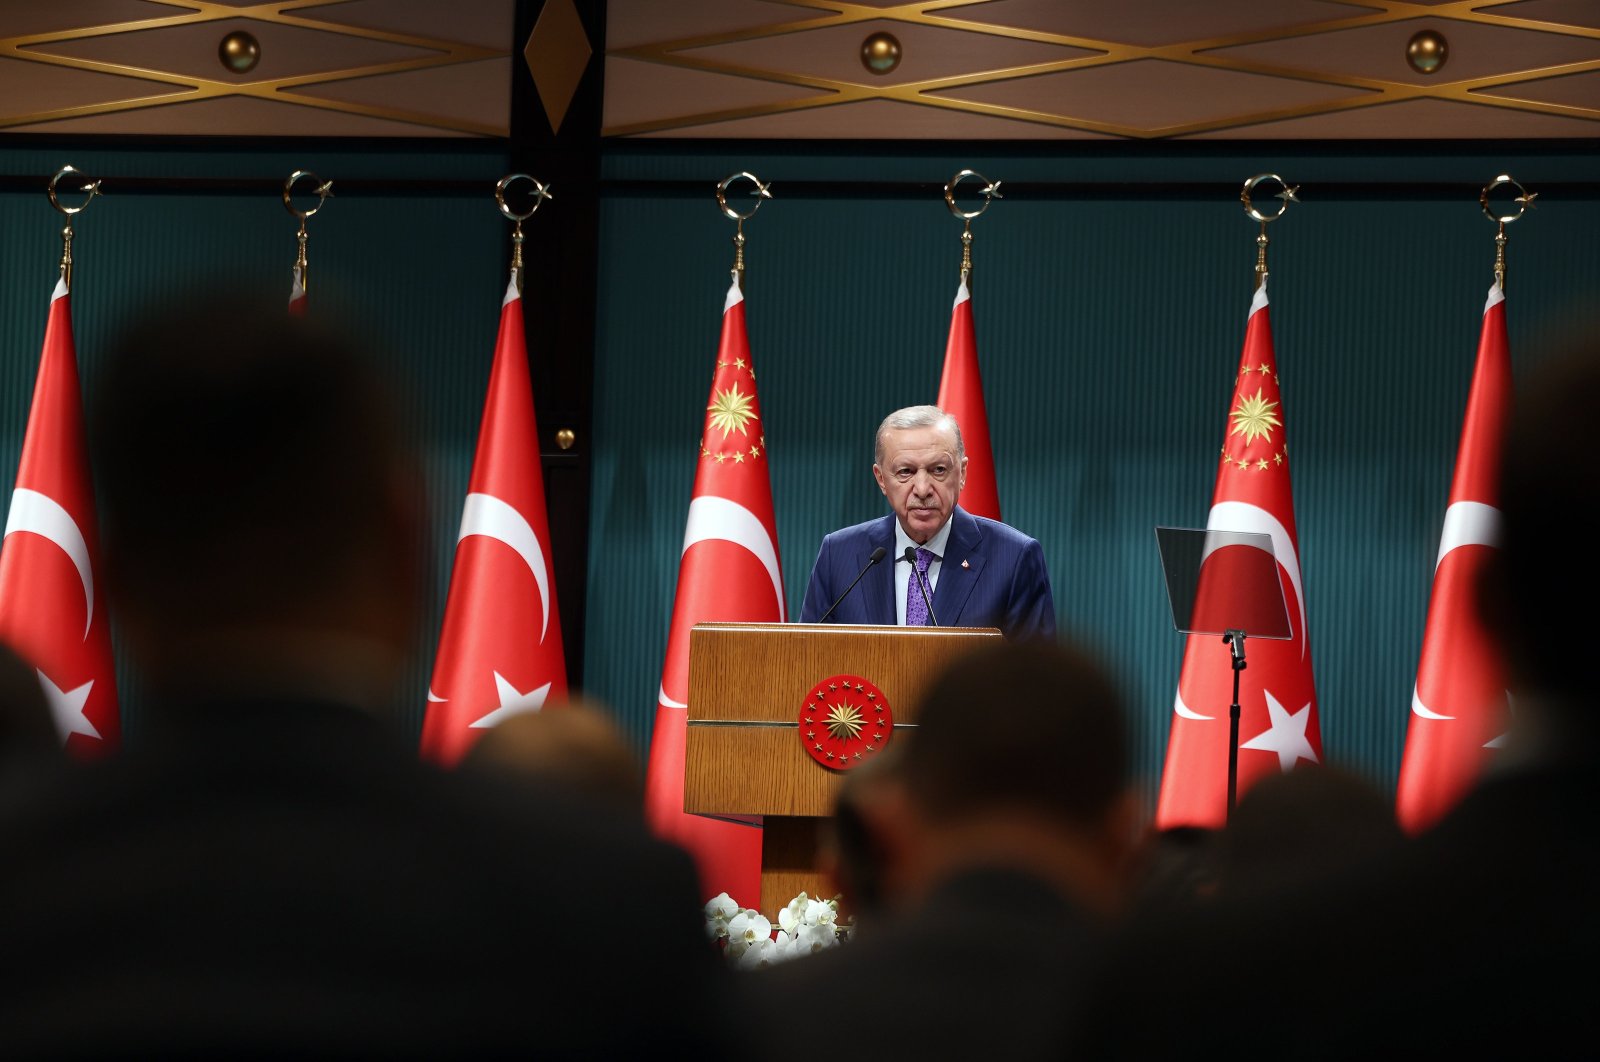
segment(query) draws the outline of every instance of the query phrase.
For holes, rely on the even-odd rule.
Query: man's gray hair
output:
[[[875,437],[874,464],[882,465],[883,458],[883,436],[886,431],[934,427],[941,428],[948,426],[954,433],[956,444],[956,457],[958,461],[964,456],[964,446],[960,428],[954,416],[934,405],[914,405],[893,411],[881,422]]]

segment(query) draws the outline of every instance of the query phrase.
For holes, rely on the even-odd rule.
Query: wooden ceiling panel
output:
[[[1589,79],[1552,82],[1551,78],[1600,70],[1600,4],[1597,0],[1446,0],[1434,4],[1411,0],[1124,0],[928,0],[866,4],[844,0],[712,0],[704,5],[613,0],[609,57],[637,64],[628,80],[606,84],[606,135],[957,139],[977,117],[998,119],[1032,137],[1053,138],[1063,129],[1135,139],[1174,137],[1366,137],[1454,138],[1466,120],[1453,117],[1490,109],[1495,137],[1595,136],[1600,129],[1600,98]],[[1448,41],[1449,57],[1438,73],[1421,74],[1407,64],[1406,43],[1421,29],[1435,30]],[[858,60],[863,40],[873,32],[888,32],[900,41],[900,64],[885,77],[869,73]],[[722,77],[715,103],[672,96],[672,71],[690,70]],[[877,115],[916,112],[918,120],[885,130]],[[771,99],[773,84],[812,91],[812,96]],[[813,122],[796,115],[806,108],[826,108],[834,114]],[[1412,114],[1452,115],[1440,125],[1412,121]],[[854,106],[887,101],[917,109]],[[622,97],[624,93],[648,97],[648,106]],[[1414,108],[1416,101],[1453,105]],[[771,8],[771,21],[754,21]]]

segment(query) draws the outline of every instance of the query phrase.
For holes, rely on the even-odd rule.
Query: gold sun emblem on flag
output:
[[[1230,413],[1232,424],[1230,435],[1243,435],[1246,446],[1258,438],[1271,439],[1271,429],[1282,424],[1276,412],[1279,404],[1266,399],[1259,388],[1254,396],[1240,398],[1238,406]]]
[[[712,404],[707,407],[711,429],[722,431],[724,438],[731,432],[744,433],[746,425],[754,418],[753,395],[741,393],[736,383],[727,389],[713,391]]]
[[[830,705],[826,723],[832,736],[839,740],[852,740],[859,736],[864,728],[864,719],[855,707],[848,704]]]

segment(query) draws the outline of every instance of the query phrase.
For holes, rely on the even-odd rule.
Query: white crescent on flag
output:
[[[785,598],[776,546],[762,522],[748,509],[728,499],[711,495],[702,495],[691,501],[682,553],[686,553],[695,543],[711,540],[726,541],[744,548],[757,558],[766,569],[772,582],[777,602],[779,623],[786,620]]]
[[[1304,635],[1306,628],[1306,610],[1300,566],[1294,545],[1285,527],[1273,516],[1261,507],[1242,502],[1228,501],[1215,504],[1209,513],[1206,530],[1237,531],[1266,535],[1271,538],[1275,557],[1287,572],[1295,593],[1300,623],[1292,634],[1301,641],[1303,658],[1308,650],[1309,641]],[[1207,555],[1212,550],[1213,544],[1208,540],[1206,547]]]
[[[1201,714],[1188,707],[1183,700],[1180,691],[1175,693],[1174,710],[1177,715],[1183,718],[1200,721],[1210,720],[1215,717]]]
[[[56,501],[43,493],[19,487],[14,492],[3,539],[16,532],[26,532],[38,535],[54,543],[68,556],[78,571],[86,599],[86,619],[84,637],[86,641],[92,623],[94,600],[93,578],[87,542],[72,516]]]
[[[1501,513],[1497,508],[1480,502],[1470,501],[1460,501],[1452,504],[1447,508],[1442,530],[1440,547],[1436,560],[1436,569],[1451,551],[1462,546],[1473,545],[1495,546],[1499,544],[1501,529]]]
[[[473,535],[484,536],[501,542],[508,546],[524,560],[534,577],[540,593],[542,615],[541,644],[548,629],[550,599],[548,570],[540,543],[528,522],[514,507],[494,496],[482,493],[469,493],[466,499],[458,543]]]

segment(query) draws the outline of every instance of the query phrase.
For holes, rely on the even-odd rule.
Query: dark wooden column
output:
[[[605,15],[603,0],[578,0],[573,4],[583,31],[580,41],[562,12],[551,12],[552,20],[540,25],[546,8],[564,0],[518,0],[513,62],[510,158],[514,172],[524,172],[550,185],[554,197],[526,224],[524,308],[550,522],[552,563],[560,607],[570,685],[582,686],[591,477],[593,367],[598,273],[600,142]],[[564,73],[583,66],[564,114],[560,109]],[[570,447],[557,441],[570,431]],[[531,63],[542,66],[536,80]]]

